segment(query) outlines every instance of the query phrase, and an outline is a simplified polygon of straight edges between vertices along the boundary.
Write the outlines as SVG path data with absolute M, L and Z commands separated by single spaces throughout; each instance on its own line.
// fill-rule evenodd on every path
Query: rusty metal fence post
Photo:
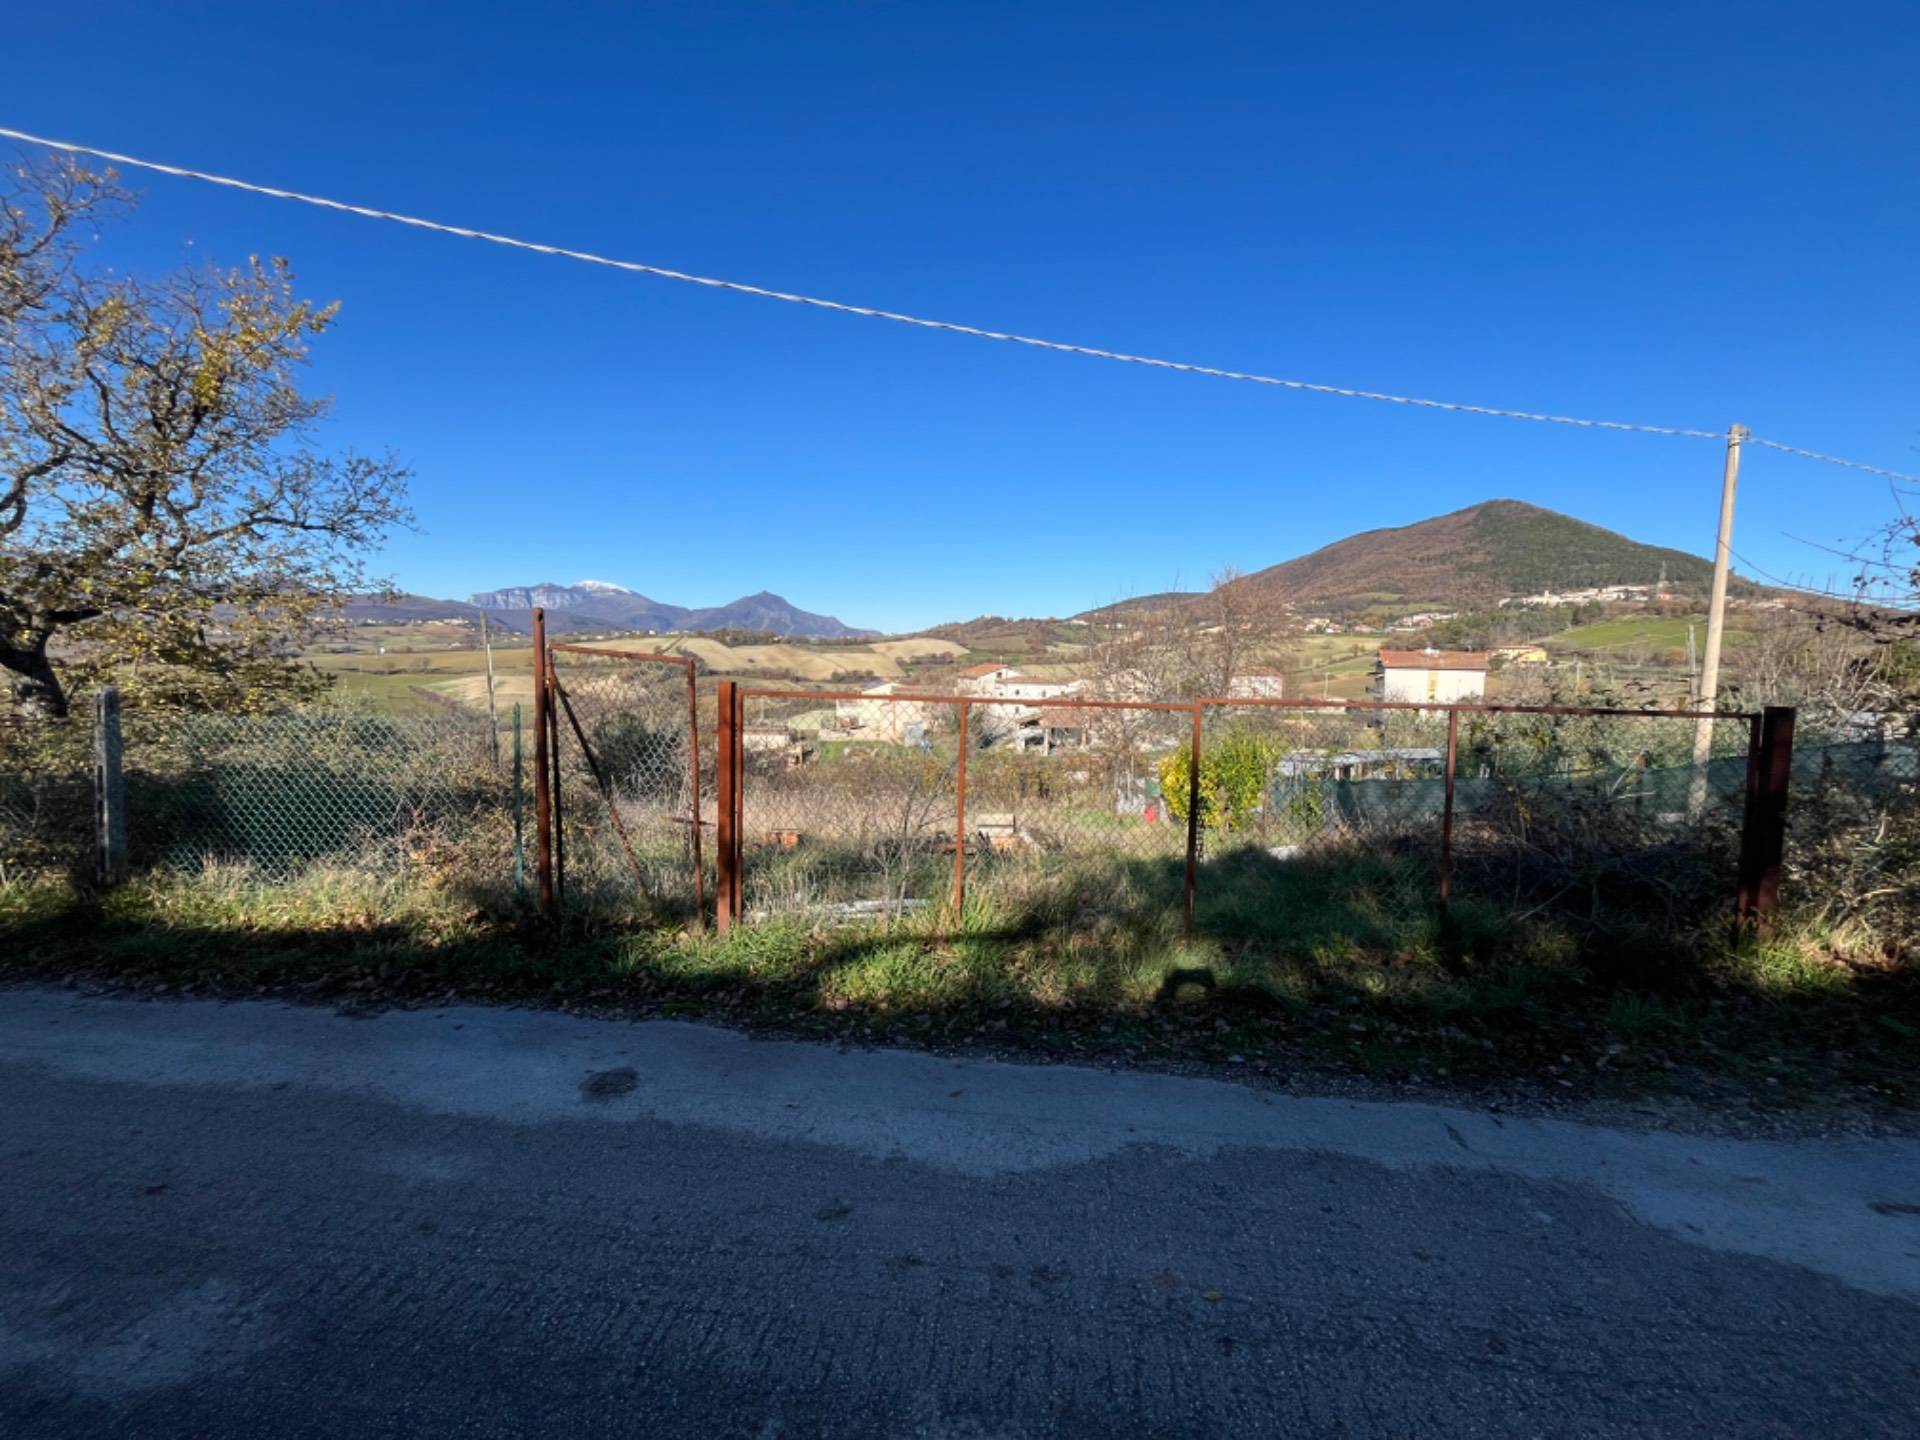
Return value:
M 558 684 L 551 646 L 547 646 L 536 658 L 541 688 L 547 693 L 548 755 L 551 772 L 550 782 L 553 840 L 553 884 L 556 906 L 564 906 L 566 883 L 566 851 L 564 821 L 564 796 L 559 726 L 559 708 L 554 702 Z
M 1739 924 L 1765 934 L 1770 928 L 1778 908 L 1791 775 L 1792 749 L 1796 712 L 1794 708 L 1770 706 L 1764 709 L 1759 720 L 1757 744 L 1750 749 L 1746 813 L 1741 834 Z
M 513 860 L 514 888 L 516 897 L 524 897 L 525 885 L 523 790 L 522 707 L 517 701 L 512 710 L 512 782 Z
M 1452 839 L 1454 822 L 1458 729 L 1459 711 L 1451 708 L 1448 714 L 1439 882 L 1439 900 L 1441 916 L 1446 916 L 1449 907 L 1453 853 Z
M 705 908 L 700 770 L 700 757 L 697 680 L 694 662 L 690 657 L 686 665 L 686 679 L 689 721 L 690 808 L 689 814 L 690 836 L 694 881 L 695 915 L 695 929 L 703 928 L 705 923 Z
M 954 871 L 952 893 L 953 923 L 958 924 L 963 909 L 965 888 L 966 810 L 967 767 L 969 743 L 969 703 L 963 699 L 959 701 L 958 751 L 956 777 L 956 814 Z
M 1184 890 L 1184 936 L 1190 941 L 1194 934 L 1201 793 L 1201 758 L 1203 711 L 1201 703 L 1196 700 L 1192 706 L 1191 740 L 1188 761 L 1188 816 Z
M 549 749 L 549 698 L 547 692 L 545 659 L 545 608 L 535 607 L 532 612 L 534 703 L 533 725 L 534 737 L 536 862 L 538 909 L 543 919 L 552 920 L 554 911 L 554 873 L 553 869 L 551 772 Z
M 716 925 L 719 935 L 727 936 L 738 913 L 740 885 L 736 798 L 742 781 L 736 766 L 737 682 L 722 679 L 717 684 L 717 721 L 716 742 L 717 776 L 716 817 Z

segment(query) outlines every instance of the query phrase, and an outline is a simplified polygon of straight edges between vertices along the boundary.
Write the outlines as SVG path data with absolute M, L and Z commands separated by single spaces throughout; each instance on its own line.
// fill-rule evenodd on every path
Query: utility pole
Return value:
M 1716 708 L 1731 553 L 1730 549 L 1741 447 L 1749 433 L 1745 425 L 1730 425 L 1727 436 L 1718 527 L 1706 634 L 1695 705 L 1703 711 Z M 1692 757 L 1696 773 L 1692 788 L 1692 809 L 1696 813 L 1704 806 L 1706 782 L 1705 767 L 1711 755 L 1713 720 L 1697 720 Z

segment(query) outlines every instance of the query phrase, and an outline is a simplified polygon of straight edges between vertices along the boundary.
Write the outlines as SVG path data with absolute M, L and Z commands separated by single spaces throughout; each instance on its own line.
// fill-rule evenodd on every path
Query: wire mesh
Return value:
M 968 895 L 1022 916 L 1050 914 L 1086 929 L 1104 918 L 1132 918 L 1148 912 L 1177 917 L 1183 904 L 1187 831 L 1169 796 L 1185 785 L 1185 758 L 1190 748 L 1190 710 L 1076 703 L 1066 695 L 1057 704 L 983 702 L 972 707 L 967 803 Z
M 743 716 L 743 863 L 747 909 L 768 913 L 799 911 L 841 917 L 911 913 L 947 903 L 961 882 L 969 906 L 1026 912 L 1070 904 L 1083 923 L 1095 918 L 1089 911 L 1179 906 L 1186 832 L 1169 811 L 1160 780 L 1160 759 L 1184 743 L 1190 712 L 1152 704 L 1102 706 L 1072 699 L 933 696 L 877 688 L 860 696 L 748 693 Z
M 1194 913 L 1196 931 L 1231 940 L 1258 941 L 1325 931 L 1363 942 L 1372 927 L 1367 901 L 1348 897 L 1382 890 L 1404 890 L 1413 904 L 1430 908 L 1437 900 L 1444 811 L 1447 717 L 1441 710 L 1358 711 L 1336 705 L 1288 706 L 1241 703 L 1209 703 L 1202 708 Z M 1171 791 L 1177 815 L 1189 815 L 1185 785 Z
M 1461 715 L 1455 799 L 1455 892 L 1523 914 L 1548 910 L 1602 929 L 1655 920 L 1667 926 L 1722 912 L 1737 873 L 1741 827 L 1746 803 L 1751 723 L 1744 717 L 1702 722 L 1666 715 L 1468 714 Z M 1695 764 L 1695 741 L 1705 727 L 1705 762 Z
M 1890 956 L 1920 951 L 1920 717 L 1910 716 L 1810 727 L 1796 734 L 1790 780 L 1784 886 L 1827 933 L 1841 938 L 1866 937 Z
M 316 863 L 357 866 L 425 863 L 497 882 L 509 861 L 507 782 L 497 764 L 492 723 L 483 712 L 441 710 L 385 713 L 345 705 L 312 707 L 269 715 L 157 714 L 128 717 L 124 747 L 131 856 L 135 864 L 182 868 L 238 863 L 270 877 L 287 878 Z
M 1228 703 L 1205 706 L 1201 750 L 1200 836 L 1202 857 L 1216 860 L 1236 851 L 1255 849 L 1277 862 L 1333 848 L 1398 844 L 1412 838 L 1437 840 L 1443 815 L 1448 721 L 1444 710 L 1358 710 L 1338 706 L 1288 707 Z M 1186 814 L 1184 794 L 1178 796 L 1179 814 Z
M 687 669 L 681 662 L 556 650 L 553 656 L 565 879 L 567 905 L 642 914 L 655 919 L 687 919 L 695 916 L 710 879 L 695 880 L 693 729 Z M 711 776 L 702 785 L 704 819 L 712 821 Z
M 951 893 L 956 838 L 961 706 L 947 700 L 837 699 L 786 695 L 747 698 L 740 735 L 742 908 L 749 914 L 804 913 L 842 917 L 907 914 L 937 905 Z

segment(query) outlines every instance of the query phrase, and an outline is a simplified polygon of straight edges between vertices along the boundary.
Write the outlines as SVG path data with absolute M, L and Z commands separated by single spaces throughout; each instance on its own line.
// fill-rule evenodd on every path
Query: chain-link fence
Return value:
M 195 869 L 210 864 L 241 864 L 265 876 L 285 878 L 318 863 L 348 866 L 431 865 L 442 870 L 499 868 L 510 852 L 508 778 L 502 772 L 493 725 L 486 715 L 469 711 L 382 713 L 350 707 L 314 707 L 266 715 L 158 715 L 128 718 L 124 746 L 130 859 L 136 864 Z
M 1789 828 L 1785 859 L 1786 881 L 1806 920 L 1841 943 L 1895 958 L 1920 953 L 1920 716 L 1816 726 L 1796 738 L 1791 775 Z
M 895 692 L 744 691 L 734 726 L 739 913 L 889 917 L 944 908 L 958 893 L 996 922 L 1035 916 L 1093 934 L 1107 921 L 1172 920 L 1224 938 L 1283 929 L 1339 888 L 1343 867 L 1391 865 L 1419 904 L 1448 899 L 1513 917 L 1545 912 L 1595 928 L 1684 922 L 1725 912 L 1739 883 L 1759 728 L 1752 716 L 1707 721 L 1706 764 L 1696 766 L 1697 720 L 1680 714 L 1219 701 L 1160 703 Z M 395 713 L 336 703 L 265 715 L 129 714 L 123 731 L 127 829 L 134 868 L 240 867 L 271 881 L 322 865 L 411 873 L 459 884 L 490 903 L 513 905 L 522 834 L 530 865 L 536 837 L 531 714 L 522 732 L 461 706 Z M 692 921 L 719 889 L 717 711 L 687 661 L 653 662 L 562 647 L 553 657 L 554 835 L 569 909 L 648 923 Z M 1920 858 L 1920 745 L 1910 733 L 1807 734 L 1793 747 L 1787 870 L 1801 904 L 1830 893 L 1836 921 L 1912 907 Z M 93 847 L 92 725 L 83 713 L 61 722 L 0 721 L 0 881 L 87 870 Z
M 171 713 L 131 714 L 123 721 L 122 744 L 129 857 L 137 868 L 196 869 L 236 865 L 271 881 L 288 879 L 314 865 L 380 869 L 423 868 L 479 886 L 510 887 L 515 845 L 511 732 L 498 736 L 488 715 L 467 710 L 388 713 L 344 703 L 259 715 Z M 85 872 L 93 846 L 92 727 L 78 715 L 63 720 L 0 724 L 0 877 Z
M 937 700 L 885 700 L 834 692 L 816 696 L 785 692 L 752 697 L 738 737 L 740 764 L 740 853 L 743 909 L 750 914 L 802 912 L 842 916 L 909 913 L 943 901 L 951 892 L 955 844 L 961 706 Z
M 1072 704 L 978 703 L 969 707 L 980 745 L 968 757 L 966 891 L 987 900 L 1008 923 L 1060 923 L 1094 934 L 1107 924 L 1181 923 L 1188 831 L 1172 800 L 1184 793 L 1193 719 L 1189 708 L 1084 699 Z
M 1194 908 L 1198 928 L 1229 934 L 1274 929 L 1340 865 L 1393 863 L 1431 901 L 1464 898 L 1519 914 L 1551 909 L 1601 927 L 1732 906 L 1755 730 L 1751 716 L 1701 720 L 1688 714 L 1367 706 L 1243 700 L 1156 704 L 1066 697 L 1025 700 L 901 693 L 896 689 L 856 692 L 742 691 L 741 868 L 744 913 L 901 914 L 965 896 L 1019 900 L 1084 919 Z M 1703 734 L 1707 762 L 1694 761 Z
M 690 663 L 680 658 L 631 655 L 588 647 L 556 646 L 552 655 L 560 878 L 563 901 L 576 910 L 659 919 L 691 920 L 699 915 L 711 886 L 700 828 L 712 825 L 712 756 L 696 767 L 697 702 Z
M 1747 814 L 1750 761 L 1757 741 L 1755 723 L 1742 716 L 1703 722 L 1669 715 L 1493 714 L 1460 716 L 1454 802 L 1454 893 L 1515 913 L 1554 912 L 1595 929 L 1640 924 L 1666 929 L 1725 913 L 1730 885 L 1739 875 L 1742 828 Z

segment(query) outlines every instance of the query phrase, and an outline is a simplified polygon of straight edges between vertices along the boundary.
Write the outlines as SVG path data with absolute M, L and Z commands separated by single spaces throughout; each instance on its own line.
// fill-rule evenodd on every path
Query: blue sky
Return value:
M 1320 381 L 1505 406 L 1714 429 L 1736 420 L 1799 446 L 1920 471 L 1919 10 L 1909 3 L 1565 6 L 693 3 L 672 5 L 67 3 L 10 14 L 0 124 L 349 200 L 749 282 L 1082 343 Z M 1660 543 L 1709 552 L 1721 459 L 1717 445 L 1426 413 L 1141 370 L 811 311 L 420 234 L 156 176 L 136 176 L 144 203 L 102 250 L 125 267 L 284 253 L 311 294 L 343 303 L 314 375 L 338 400 L 330 441 L 393 450 L 413 467 L 423 533 L 397 538 L 382 562 L 406 588 L 444 596 L 507 583 L 600 576 L 682 604 L 712 604 L 764 587 L 853 622 L 900 629 L 979 613 L 1050 614 L 1282 560 L 1359 529 L 1409 522 L 1495 496 L 1524 498 Z M 1804 543 L 1855 539 L 1892 512 L 1884 481 L 1783 456 L 1749 452 L 1734 547 L 1776 574 L 1821 577 L 1830 563 Z

